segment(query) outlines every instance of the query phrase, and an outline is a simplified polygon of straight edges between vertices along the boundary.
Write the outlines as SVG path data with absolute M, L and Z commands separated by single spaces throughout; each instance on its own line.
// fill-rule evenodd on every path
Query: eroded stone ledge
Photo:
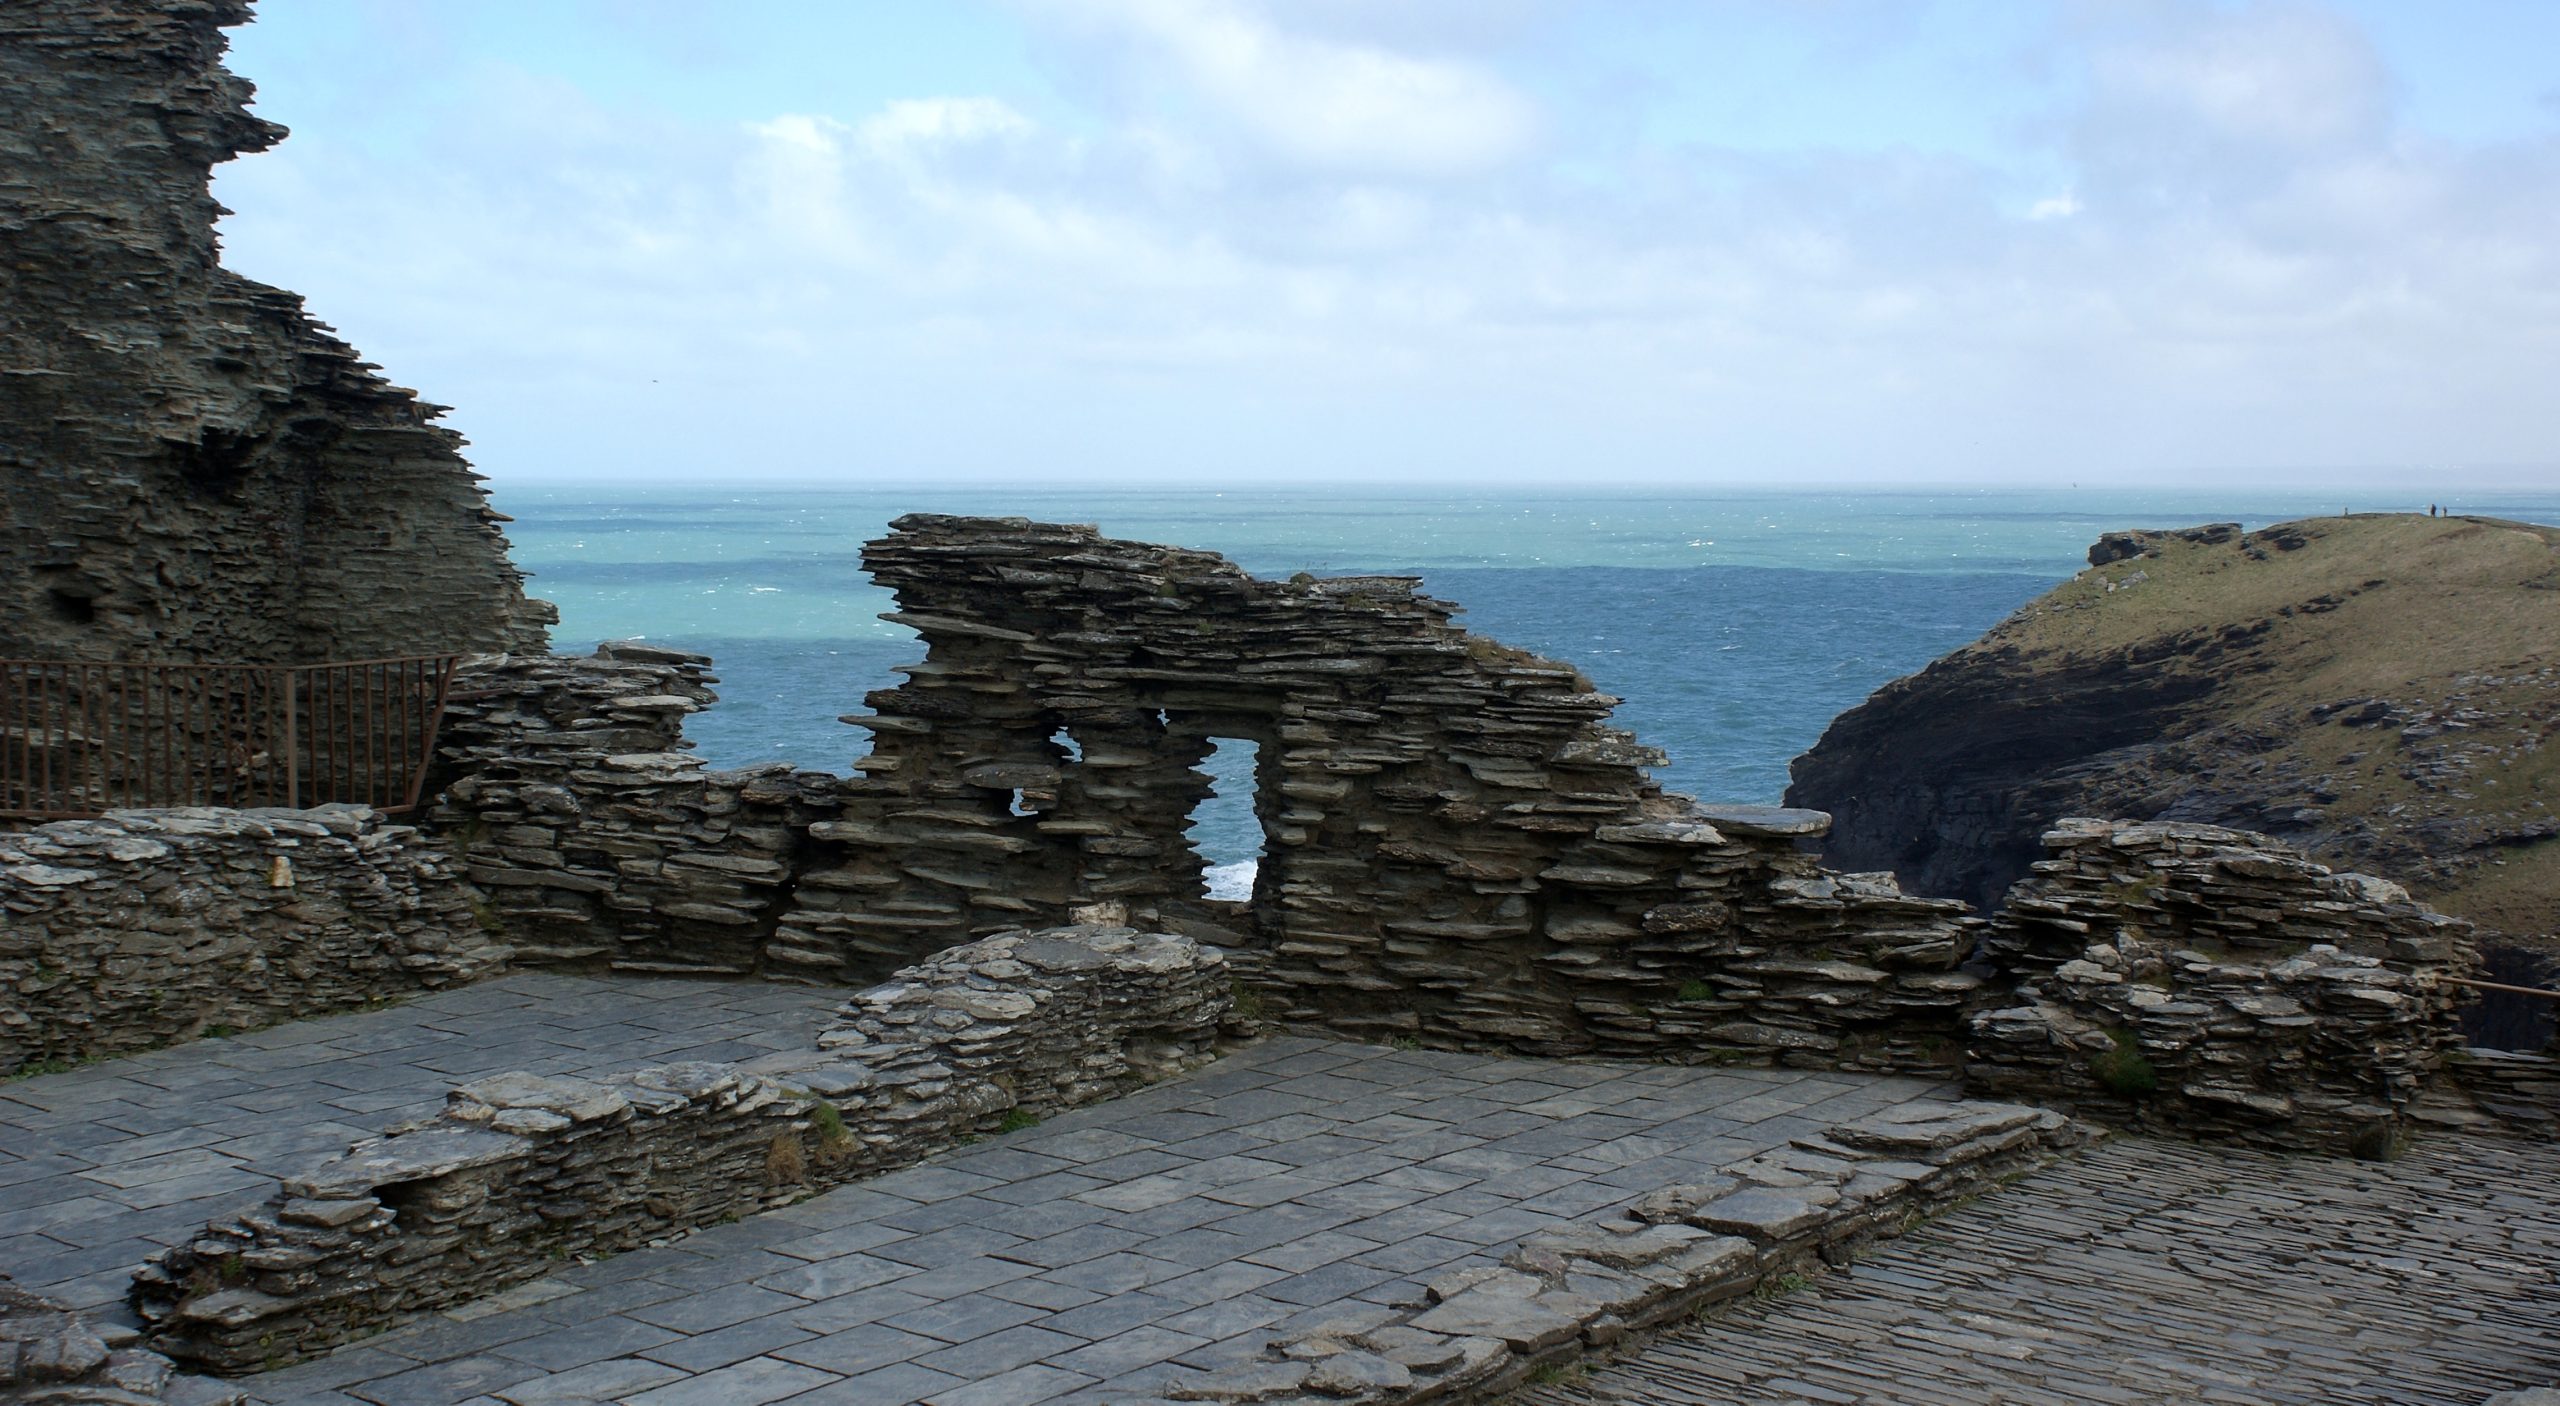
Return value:
M 1482 1399 L 1520 1384 L 1538 1369 L 1662 1326 L 1743 1295 L 1816 1260 L 1841 1263 L 1864 1241 L 1889 1235 L 2088 1140 L 2086 1129 L 2057 1113 L 2014 1105 L 1965 1101 L 1902 1105 L 1730 1165 L 1711 1183 L 1664 1188 L 1566 1231 L 1532 1236 L 1495 1267 L 1468 1268 L 1430 1283 L 1424 1301 L 1394 1308 L 1365 1308 L 1274 1338 L 1260 1360 L 1174 1387 L 1167 1401 L 1313 1406 Z
M 257 1371 L 302 1359 L 414 1313 L 470 1301 L 538 1276 L 560 1260 L 610 1254 L 701 1225 L 789 1203 L 832 1185 L 915 1162 L 973 1135 L 1123 1092 L 1207 1061 L 1232 998 L 1224 957 L 1185 938 L 1108 927 L 1002 935 L 952 949 L 853 999 L 796 1069 L 781 1079 L 711 1062 L 667 1065 L 601 1081 L 502 1074 L 455 1089 L 441 1116 L 357 1145 L 344 1156 L 286 1180 L 263 1207 L 218 1222 L 137 1272 L 133 1297 L 154 1345 L 189 1364 L 222 1373 Z

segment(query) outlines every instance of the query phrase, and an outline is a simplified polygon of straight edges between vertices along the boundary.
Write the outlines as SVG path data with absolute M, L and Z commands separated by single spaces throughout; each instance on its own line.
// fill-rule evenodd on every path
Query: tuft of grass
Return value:
M 1039 1116 L 1024 1109 L 1016 1107 L 1005 1112 L 999 1125 L 999 1132 L 1004 1133 L 1012 1133 L 1035 1126 L 1041 1121 Z
M 1812 1282 L 1809 1276 L 1793 1270 L 1765 1277 L 1753 1290 L 1755 1297 L 1765 1300 L 1777 1298 L 1803 1289 Z
M 1692 979 L 1683 982 L 1677 989 L 1676 996 L 1677 1000 L 1684 1003 L 1695 1003 L 1709 1001 L 1715 998 L 1715 990 L 1710 984 L 1702 980 Z
M 1232 1011 L 1237 1018 L 1248 1021 L 1255 1021 L 1264 1018 L 1265 1010 L 1260 994 L 1239 978 L 1232 983 Z
M 805 1183 L 808 1175 L 808 1156 L 801 1139 L 796 1133 L 785 1131 L 776 1135 L 769 1144 L 765 1162 L 765 1179 L 768 1186 L 777 1187 Z
M 1390 1042 L 1392 1048 L 1404 1051 L 1418 1050 L 1422 1048 L 1422 1043 L 1418 1036 L 1408 1035 L 1401 1035 L 1393 1038 Z
M 2088 1063 L 2092 1077 L 2104 1088 L 2120 1097 L 2135 1098 L 2155 1093 L 2160 1086 L 2156 1069 L 2140 1052 L 2137 1038 L 2130 1031 L 2115 1029 L 2108 1031 L 2114 1048 L 2092 1056 Z
M 830 1143 L 842 1141 L 851 1136 L 840 1111 L 832 1103 L 820 1101 L 811 1110 L 810 1119 L 813 1130 L 817 1133 L 821 1141 Z

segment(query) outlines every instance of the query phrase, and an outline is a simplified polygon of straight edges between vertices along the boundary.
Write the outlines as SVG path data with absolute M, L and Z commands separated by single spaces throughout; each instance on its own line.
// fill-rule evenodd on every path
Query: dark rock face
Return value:
M 298 296 L 242 278 L 218 266 L 210 168 L 281 140 L 284 130 L 245 111 L 251 86 L 222 67 L 223 28 L 249 18 L 248 0 L 11 0 L 0 20 L 0 358 L 0 656 L 289 662 L 451 650 L 540 648 L 550 608 L 527 600 L 486 497 L 434 407 L 390 383 L 304 311 Z
M 1916 891 L 1959 898 L 1988 911 L 2042 857 L 2041 834 L 2064 816 L 2089 814 L 2155 817 L 2177 810 L 2222 812 L 2213 798 L 2184 791 L 2165 741 L 2191 731 L 2216 690 L 2211 678 L 2160 672 L 2162 649 L 2054 668 L 2013 653 L 1939 663 L 1894 683 L 1834 721 L 1814 748 L 1794 762 L 1787 803 L 1829 809 L 1836 817 L 1826 856 L 1840 866 L 1889 869 Z M 2222 650 L 2245 652 L 2247 640 L 2213 641 Z

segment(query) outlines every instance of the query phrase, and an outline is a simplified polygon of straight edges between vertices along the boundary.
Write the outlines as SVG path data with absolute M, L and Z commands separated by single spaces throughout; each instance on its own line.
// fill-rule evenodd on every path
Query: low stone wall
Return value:
M 1822 1261 L 1843 1264 L 1859 1243 L 1890 1235 L 2086 1140 L 2086 1133 L 2060 1114 L 2012 1105 L 1954 1102 L 1905 1105 L 1722 1169 L 1714 1183 L 1663 1188 L 1567 1231 L 1532 1236 L 1496 1266 L 1460 1270 L 1430 1284 L 1422 1301 L 1399 1307 L 1357 1306 L 1344 1315 L 1269 1341 L 1264 1358 L 1176 1387 L 1169 1399 L 1294 1406 L 1488 1399 L 1522 1383 L 1538 1370 L 1745 1295 L 1779 1275 Z
M 510 949 L 484 929 L 458 865 L 443 848 L 360 807 L 325 807 L 306 811 L 165 810 L 117 812 L 102 820 L 61 822 L 0 835 L 0 1074 L 49 1062 L 68 1062 L 151 1048 L 219 1027 L 249 1028 L 470 981 L 503 968 Z
M 798 880 L 811 822 L 833 816 L 832 778 L 771 765 L 736 771 L 707 771 L 682 736 L 683 718 L 714 701 L 706 656 L 619 642 L 583 658 L 543 655 L 484 656 L 467 661 L 457 675 L 439 750 L 443 785 L 430 824 L 468 861 L 468 871 L 529 961 L 601 961 L 626 970 L 745 974 L 761 970 L 768 938 Z
M 1970 1088 L 2060 1104 L 2105 1121 L 2191 1136 L 2233 1137 L 2277 1147 L 2383 1155 L 2392 1147 L 2421 1091 L 2460 1042 L 2457 1009 L 2466 993 L 2440 978 L 2467 973 L 2476 963 L 2468 925 L 2414 904 L 2398 886 L 2364 875 L 2336 874 L 2266 837 L 2208 826 L 2068 820 L 2044 837 L 2051 856 L 2017 887 L 1986 935 L 1986 953 L 2019 978 L 2014 999 L 1972 1017 L 1966 1068 Z
M 113 1347 L 78 1314 L 16 1287 L 0 1274 L 0 1401 L 68 1406 L 151 1406 L 183 1399 L 189 1406 L 238 1406 L 246 1398 L 196 1378 L 181 1378 L 168 1358 L 139 1348 Z
M 1084 927 L 996 937 L 953 949 L 852 1000 L 799 1069 L 778 1080 L 722 1064 L 676 1064 L 603 1081 L 504 1075 L 456 1089 L 441 1117 L 357 1146 L 342 1158 L 285 1181 L 272 1200 L 159 1255 L 136 1276 L 133 1298 L 160 1350 L 218 1373 L 255 1371 L 302 1359 L 414 1313 L 468 1301 L 541 1274 L 560 1259 L 625 1250 L 691 1227 L 781 1205 L 858 1176 L 911 1164 L 967 1136 L 1123 1092 L 1207 1060 L 1230 1003 L 1230 977 L 1220 953 L 1176 936 Z

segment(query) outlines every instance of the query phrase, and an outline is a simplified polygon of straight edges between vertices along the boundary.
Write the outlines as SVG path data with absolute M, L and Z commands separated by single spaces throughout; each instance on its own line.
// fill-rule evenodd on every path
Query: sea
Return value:
M 1427 593 L 1459 604 L 1469 630 L 1572 663 L 1622 702 L 1616 720 L 1670 755 L 1655 775 L 1668 788 L 1711 801 L 1777 802 L 1792 760 L 1812 745 L 1832 718 L 1883 685 L 1972 640 L 2020 605 L 2085 567 L 2087 548 L 2104 531 L 2236 520 L 2249 527 L 2341 511 L 2425 511 L 2426 499 L 2408 494 L 2118 489 L 1725 487 L 1693 490 L 1461 491 L 1375 488 L 764 487 L 501 482 L 492 489 L 533 592 L 560 607 L 555 649 L 580 652 L 605 639 L 639 639 L 713 655 L 722 699 L 687 724 L 698 753 L 716 767 L 777 761 L 844 774 L 866 749 L 868 734 L 839 720 L 923 653 L 913 633 L 879 618 L 894 602 L 863 573 L 859 547 L 905 512 L 993 515 L 1098 525 L 1108 535 L 1217 551 L 1257 576 L 1391 573 L 1420 576 Z M 1190 831 L 1217 893 L 1246 892 L 1262 839 L 1250 809 L 1251 744 L 1231 743 L 1203 766 L 1218 780 Z M 2560 488 L 2468 494 L 2448 509 L 2546 523 L 2560 522 Z

